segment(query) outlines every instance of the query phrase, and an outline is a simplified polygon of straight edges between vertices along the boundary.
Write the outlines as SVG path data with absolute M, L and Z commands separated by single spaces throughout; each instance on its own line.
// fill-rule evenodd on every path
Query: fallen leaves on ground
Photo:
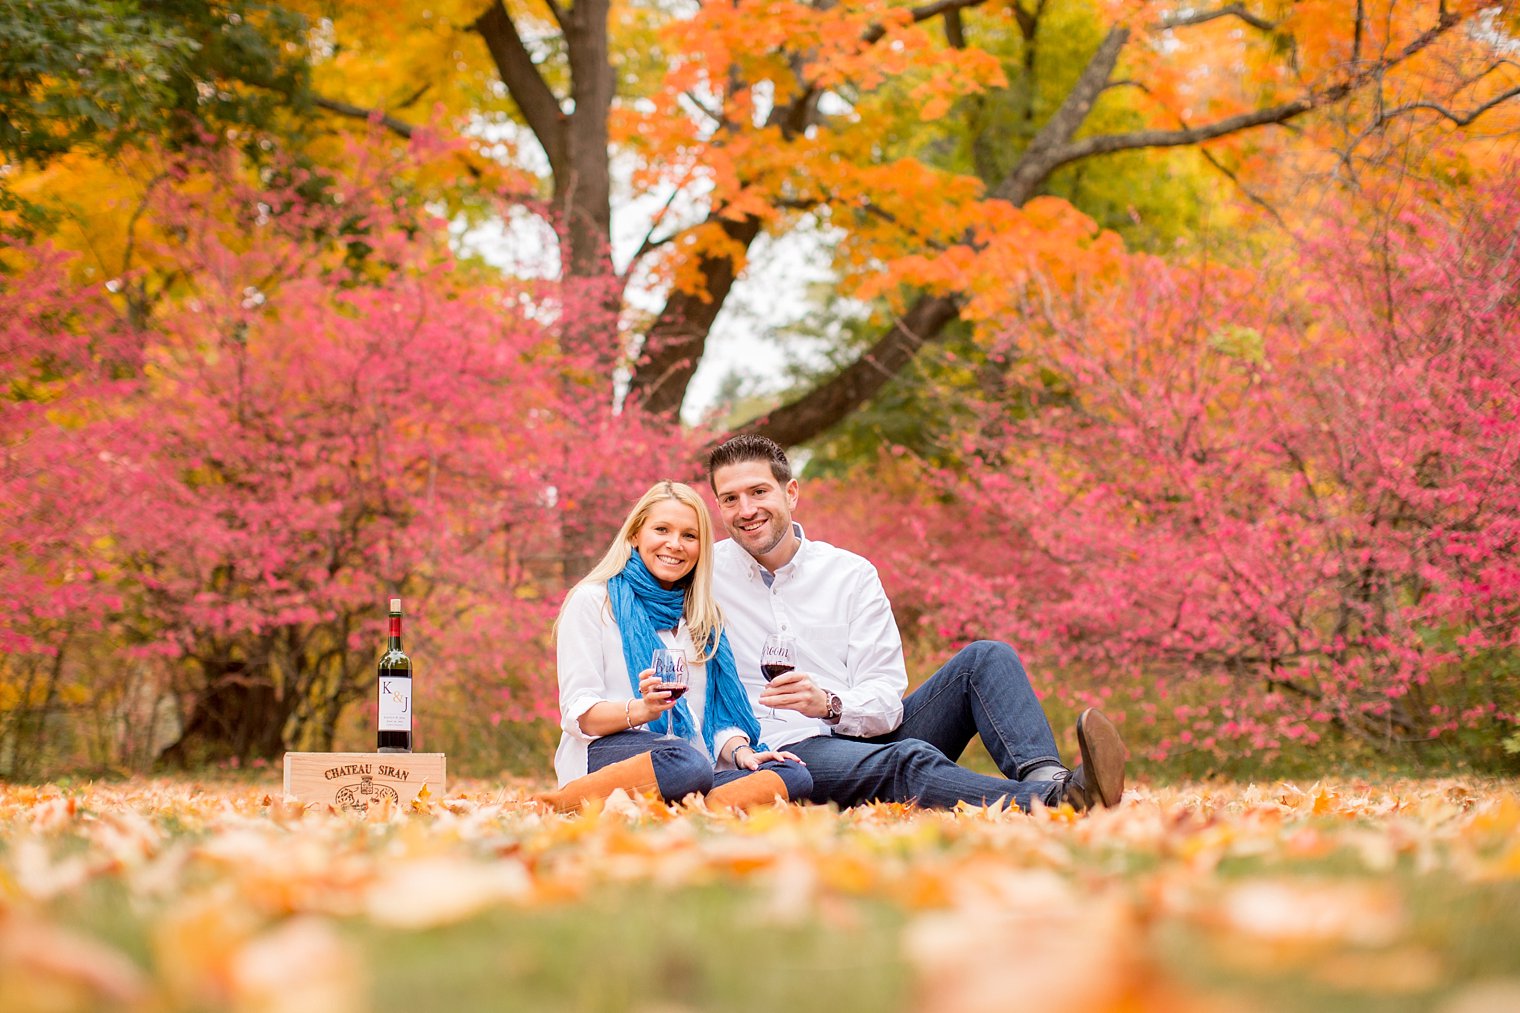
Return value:
M 903 914 L 900 949 L 914 985 L 902 1007 L 934 1013 L 1004 1010 L 1267 1009 L 1277 1005 L 1268 989 L 1286 975 L 1332 997 L 1404 997 L 1453 1012 L 1506 1008 L 1520 996 L 1520 958 L 1490 960 L 1467 949 L 1486 927 L 1448 924 L 1464 902 L 1481 918 L 1485 896 L 1520 897 L 1520 795 L 1513 784 L 1456 780 L 1138 788 L 1119 807 L 1082 817 L 1043 807 L 1028 815 L 968 807 L 946 814 L 880 804 L 841 813 L 830 807 L 774 807 L 739 817 L 619 795 L 578 815 L 552 815 L 527 800 L 533 786 L 467 783 L 376 817 L 298 805 L 259 787 L 151 781 L 75 786 L 0 786 L 0 973 L 7 1009 L 235 1010 L 362 1010 L 384 1005 L 367 984 L 374 959 L 345 927 L 368 925 L 406 934 L 459 924 L 492 912 L 570 910 L 611 889 L 733 887 L 744 900 L 735 917 L 778 928 L 818 921 L 848 934 L 868 904 L 886 904 Z M 89 923 L 102 910 L 113 911 L 114 928 Z M 1492 929 L 1513 934 L 1520 917 Z

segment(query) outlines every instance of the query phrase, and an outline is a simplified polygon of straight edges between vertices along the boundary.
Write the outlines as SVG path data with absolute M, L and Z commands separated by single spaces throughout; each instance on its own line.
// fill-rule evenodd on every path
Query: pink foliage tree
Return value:
M 40 751 L 46 715 L 68 703 L 69 685 L 64 673 L 72 645 L 102 628 L 104 617 L 120 605 L 120 591 L 111 585 L 93 549 L 88 521 L 111 507 L 111 491 L 95 480 L 100 461 L 88 433 L 105 422 L 108 406 L 128 388 L 134 349 L 122 337 L 118 316 L 102 300 L 80 301 L 65 272 L 70 258 L 52 251 L 28 255 L 5 249 L 0 254 L 0 293 L 7 311 L 0 315 L 0 376 L 7 378 L 0 404 L 0 670 L 0 758 L 6 769 L 25 774 Z
M 1026 363 L 1009 389 L 979 407 L 976 427 L 953 449 L 966 466 L 927 473 L 929 492 L 898 483 L 889 508 L 853 523 L 874 552 L 910 620 L 951 641 L 992 635 L 1020 646 L 1045 691 L 1073 707 L 1110 700 L 1146 728 L 1151 754 L 1269 755 L 1315 742 L 1332 726 L 1381 744 L 1425 742 L 1475 728 L 1493 745 L 1520 709 L 1520 199 L 1513 180 L 1491 187 L 1455 221 L 1432 204 L 1406 206 L 1374 226 L 1341 225 L 1261 269 L 1179 266 L 1141 256 L 1104 284 L 1069 293 L 1031 284 L 1023 321 L 993 353 Z M 905 519 L 899 537 L 870 528 L 885 513 Z
M 169 755 L 182 759 L 274 757 L 283 747 L 332 748 L 341 715 L 364 708 L 387 595 L 406 599 L 409 651 L 421 661 L 422 748 L 443 748 L 467 726 L 543 718 L 553 712 L 554 678 L 545 640 L 565 582 L 566 544 L 604 535 L 651 477 L 691 468 L 681 434 L 644 430 L 637 418 L 617 416 L 579 379 L 595 374 L 559 349 L 555 327 L 568 318 L 584 324 L 605 302 L 592 290 L 517 286 L 426 241 L 445 229 L 415 229 L 416 212 L 375 176 L 335 182 L 323 201 L 302 196 L 298 177 L 279 187 L 248 184 L 234 165 L 214 159 L 193 167 L 216 185 L 167 187 L 149 209 L 163 241 L 151 251 L 162 293 L 145 312 L 117 316 L 108 293 L 71 284 L 61 262 L 44 256 L 25 276 L 76 315 L 97 319 L 137 360 L 117 381 L 80 366 L 75 387 L 98 410 L 68 426 L 38 403 L 7 419 L 7 484 L 51 467 L 45 449 L 63 441 L 75 454 L 68 478 L 30 486 L 32 515 L 60 528 L 56 543 L 28 542 L 33 584 L 7 586 L 59 615 L 88 615 L 135 645 L 126 656 L 171 675 L 181 732 Z M 38 613 L 14 612 L 0 632 L 19 650 L 43 649 Z M 65 574 L 82 567 L 92 596 L 82 600 Z M 47 360 L 38 348 L 16 349 L 19 365 Z M 138 278 L 112 284 L 142 292 Z

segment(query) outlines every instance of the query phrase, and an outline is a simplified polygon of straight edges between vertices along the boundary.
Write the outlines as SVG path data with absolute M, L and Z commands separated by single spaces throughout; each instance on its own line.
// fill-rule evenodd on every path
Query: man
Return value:
M 783 450 L 767 438 L 745 433 L 713 449 L 708 462 L 709 477 L 729 539 L 714 547 L 714 592 L 727 617 L 729 638 L 742 681 L 768 712 L 760 712 L 763 737 L 771 749 L 788 749 L 806 762 L 814 781 L 813 801 L 849 806 L 868 801 L 914 802 L 928 808 L 950 808 L 963 801 L 983 805 L 1005 802 L 1027 810 L 1035 797 L 1050 805 L 1069 804 L 1079 811 L 1117 804 L 1123 791 L 1125 750 L 1112 724 L 1094 709 L 1083 712 L 1076 727 L 1082 763 L 1070 770 L 1061 764 L 1051 729 L 1017 654 L 1005 644 L 982 641 L 967 647 L 904 700 L 907 680 L 900 636 L 875 568 L 861 556 L 807 537 L 792 517 L 800 490 Z M 792 635 L 798 648 L 796 668 L 765 685 L 760 671 L 760 649 L 768 634 Z M 1004 777 L 978 774 L 954 762 L 977 733 Z

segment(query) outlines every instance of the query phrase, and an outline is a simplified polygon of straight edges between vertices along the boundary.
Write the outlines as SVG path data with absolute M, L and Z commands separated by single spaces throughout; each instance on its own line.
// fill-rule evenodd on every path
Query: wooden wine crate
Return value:
M 307 803 L 328 803 L 341 808 L 362 812 L 384 800 L 400 805 L 407 804 L 417 797 L 425 785 L 432 796 L 441 798 L 445 789 L 446 761 L 443 753 L 287 752 L 284 757 L 284 793 L 286 797 Z

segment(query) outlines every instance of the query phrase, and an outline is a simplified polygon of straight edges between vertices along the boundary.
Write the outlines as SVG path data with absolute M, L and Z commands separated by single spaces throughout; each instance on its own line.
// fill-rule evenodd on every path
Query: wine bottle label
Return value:
M 381 676 L 379 680 L 379 704 L 378 729 L 382 731 L 411 731 L 411 705 L 412 679 Z

